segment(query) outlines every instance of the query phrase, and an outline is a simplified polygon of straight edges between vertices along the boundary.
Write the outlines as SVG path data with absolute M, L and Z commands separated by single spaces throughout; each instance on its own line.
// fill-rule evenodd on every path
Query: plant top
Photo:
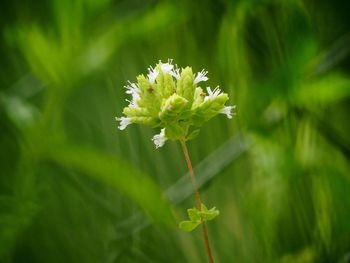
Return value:
M 120 122 L 118 129 L 123 130 L 131 123 L 138 123 L 161 129 L 159 134 L 155 135 L 152 139 L 157 148 L 163 146 L 166 140 L 182 140 L 186 141 L 194 138 L 199 132 L 199 128 L 207 121 L 219 114 L 225 114 L 228 118 L 232 118 L 232 110 L 236 106 L 226 106 L 225 104 L 229 98 L 227 94 L 222 92 L 218 87 L 212 90 L 209 86 L 205 90 L 198 84 L 208 80 L 207 71 L 203 70 L 194 74 L 191 67 L 179 68 L 169 59 L 167 63 L 159 62 L 154 68 L 149 66 L 147 76 L 142 74 L 136 77 L 137 83 L 130 82 L 125 86 L 127 94 L 132 95 L 128 106 L 123 109 L 124 116 L 115 119 Z

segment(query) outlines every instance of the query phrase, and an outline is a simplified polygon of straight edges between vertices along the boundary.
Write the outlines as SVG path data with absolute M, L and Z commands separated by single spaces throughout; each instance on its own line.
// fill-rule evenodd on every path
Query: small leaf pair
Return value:
M 216 209 L 216 207 L 209 209 L 203 204 L 201 204 L 201 210 L 200 212 L 197 208 L 193 208 L 187 209 L 187 212 L 190 220 L 186 220 L 179 223 L 179 228 L 184 231 L 186 232 L 190 232 L 194 230 L 202 221 L 208 221 L 212 220 L 219 215 L 219 210 Z

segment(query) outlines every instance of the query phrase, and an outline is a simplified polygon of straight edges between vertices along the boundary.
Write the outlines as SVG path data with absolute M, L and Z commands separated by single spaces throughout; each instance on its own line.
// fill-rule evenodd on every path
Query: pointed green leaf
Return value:
M 201 204 L 201 211 L 204 212 L 208 211 L 207 207 L 202 203 Z M 214 206 L 214 208 L 215 208 L 215 207 Z
M 217 210 L 214 206 L 212 209 L 204 211 L 204 210 L 201 211 L 201 215 L 203 220 L 205 221 L 209 221 L 214 219 L 215 218 L 219 215 L 219 210 Z
M 194 230 L 200 223 L 200 222 L 187 221 L 183 221 L 179 223 L 179 228 L 184 231 L 186 232 L 190 232 Z
M 199 209 L 193 208 L 189 209 L 187 211 L 189 217 L 191 221 L 197 222 L 198 220 L 200 223 L 201 218 L 200 213 L 198 210 Z

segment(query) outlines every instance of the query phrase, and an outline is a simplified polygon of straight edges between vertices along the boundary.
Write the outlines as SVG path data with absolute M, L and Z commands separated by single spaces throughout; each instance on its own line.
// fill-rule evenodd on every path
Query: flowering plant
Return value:
M 225 114 L 228 118 L 232 118 L 232 110 L 235 106 L 224 106 L 229 96 L 217 87 L 213 90 L 209 87 L 206 88 L 206 93 L 199 85 L 200 82 L 204 82 L 208 80 L 207 71 L 203 71 L 194 74 L 191 67 L 186 67 L 181 70 L 172 64 L 172 59 L 165 63 L 159 62 L 154 68 L 150 67 L 147 76 L 141 75 L 137 76 L 137 83 L 129 83 L 126 87 L 126 93 L 131 95 L 131 100 L 128 100 L 129 106 L 124 108 L 123 113 L 126 116 L 115 119 L 120 122 L 119 129 L 122 130 L 132 123 L 138 123 L 147 125 L 155 128 L 160 127 L 161 129 L 159 134 L 155 135 L 152 139 L 157 148 L 163 146 L 166 140 L 188 140 L 192 139 L 197 135 L 202 124 L 220 113 Z
M 205 222 L 213 219 L 219 215 L 219 211 L 215 207 L 208 209 L 201 201 L 187 147 L 185 142 L 195 137 L 199 132 L 199 128 L 207 121 L 219 114 L 225 114 L 228 118 L 232 118 L 232 111 L 235 106 L 224 106 L 229 98 L 227 94 L 222 92 L 217 86 L 213 91 L 210 87 L 206 87 L 206 93 L 199 85 L 200 82 L 208 81 L 207 72 L 203 70 L 195 75 L 190 67 L 180 69 L 172 64 L 172 60 L 168 60 L 167 64 L 160 62 L 154 67 L 149 67 L 147 77 L 141 74 L 137 78 L 137 83 L 129 83 L 126 87 L 126 93 L 131 95 L 131 100 L 127 100 L 130 104 L 122 110 L 125 116 L 115 119 L 120 122 L 119 129 L 122 130 L 132 123 L 138 123 L 161 129 L 159 134 L 155 135 L 152 139 L 157 148 L 162 147 L 167 140 L 179 140 L 181 144 L 190 175 L 196 198 L 197 208 L 192 208 L 187 210 L 189 220 L 182 221 L 178 226 L 183 230 L 188 232 L 194 230 L 197 226 L 201 225 L 205 242 L 206 249 L 210 263 L 214 261 L 209 243 L 208 233 Z

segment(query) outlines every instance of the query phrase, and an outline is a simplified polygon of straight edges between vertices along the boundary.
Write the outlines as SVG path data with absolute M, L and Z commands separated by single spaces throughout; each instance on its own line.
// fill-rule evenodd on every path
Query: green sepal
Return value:
M 187 106 L 185 109 L 184 107 L 184 110 L 179 113 L 178 118 L 179 121 L 187 120 L 191 117 L 193 113 L 189 108 L 187 110 Z
M 134 123 L 142 124 L 153 127 L 157 127 L 159 123 L 157 119 L 152 117 L 131 117 L 131 122 Z
M 193 74 L 192 69 L 191 67 L 187 67 L 183 69 L 182 68 L 180 79 L 177 81 L 176 92 L 178 94 L 181 96 L 183 96 L 187 99 L 191 101 L 193 100 L 194 89 L 193 88 Z
M 148 79 L 142 74 L 136 77 L 138 85 L 139 85 L 141 93 L 142 92 L 143 92 L 147 90 L 151 85 Z
M 187 133 L 187 127 L 184 126 L 178 123 L 172 123 L 167 125 L 166 124 L 165 133 L 165 134 L 168 139 L 175 140 L 179 140 L 182 138 L 186 137 Z
M 197 137 L 200 132 L 200 129 L 195 129 L 197 130 L 193 130 L 186 138 L 187 142 L 189 140 L 195 139 L 193 138 Z
M 203 88 L 198 87 L 195 89 L 194 96 L 192 106 L 192 110 L 196 108 L 202 103 L 203 103 L 205 95 L 205 94 L 202 89 Z
M 138 105 L 141 107 L 146 108 L 149 110 L 149 114 L 153 117 L 157 116 L 160 109 L 160 105 L 162 100 L 162 98 L 159 93 L 159 92 L 156 91 L 156 86 L 155 84 L 151 84 L 147 78 L 143 75 L 139 75 L 138 77 L 137 75 L 137 81 L 138 85 L 140 88 L 140 98 L 138 101 Z
M 191 119 L 192 119 L 194 125 L 199 126 L 200 126 L 205 122 L 209 120 L 219 114 L 220 110 L 224 108 L 225 107 L 225 103 L 228 99 L 228 95 L 225 93 L 223 93 L 218 96 L 212 99 L 206 99 L 208 100 L 202 102 L 199 106 L 192 110 L 194 111 Z
M 149 117 L 149 112 L 146 108 L 136 107 L 125 107 L 123 110 L 123 114 L 127 116 L 128 117 Z
M 183 86 L 183 97 L 187 99 L 190 103 L 192 103 L 194 95 L 194 90 L 195 92 L 194 85 L 194 76 L 191 67 L 187 67 L 183 70 L 182 74 Z
M 166 74 L 164 74 L 164 83 L 163 94 L 162 94 L 164 98 L 168 98 L 170 96 L 174 93 L 176 88 L 175 89 L 175 84 L 173 80 L 173 77 L 168 73 Z

